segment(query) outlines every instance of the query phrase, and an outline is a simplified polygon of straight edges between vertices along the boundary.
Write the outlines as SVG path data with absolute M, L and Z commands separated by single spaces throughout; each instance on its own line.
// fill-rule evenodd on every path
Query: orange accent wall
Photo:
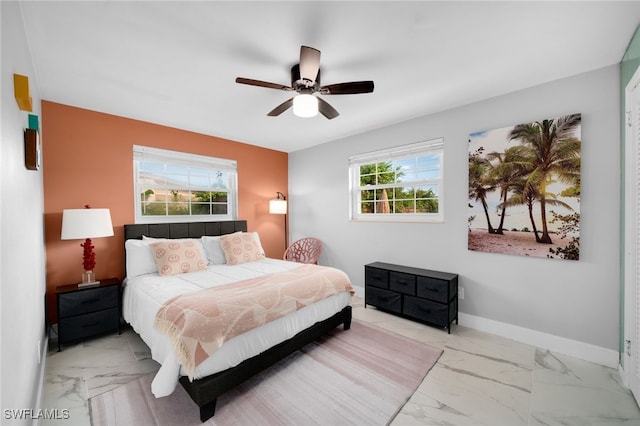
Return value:
M 283 215 L 269 215 L 268 208 L 269 200 L 275 197 L 277 191 L 288 193 L 288 154 L 282 152 L 224 139 L 88 110 L 42 100 L 42 142 L 44 193 L 47 292 L 50 321 L 56 322 L 55 288 L 80 281 L 82 269 L 82 241 L 62 241 L 60 237 L 62 210 L 68 208 L 82 208 L 86 203 L 95 208 L 110 208 L 115 237 L 92 239 L 96 254 L 96 278 L 124 277 L 123 225 L 134 221 L 133 145 L 140 145 L 236 160 L 238 165 L 238 218 L 248 220 L 248 231 L 258 231 L 267 257 L 281 258 L 285 248 Z

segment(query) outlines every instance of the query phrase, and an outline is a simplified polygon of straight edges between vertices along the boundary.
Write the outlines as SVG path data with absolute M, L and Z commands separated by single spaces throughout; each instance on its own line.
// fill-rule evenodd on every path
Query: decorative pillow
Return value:
M 155 238 L 142 235 L 142 240 L 145 244 L 149 245 L 156 242 L 181 242 L 190 241 L 194 242 L 200 252 L 200 253 L 205 260 L 209 264 L 207 253 L 203 244 L 202 240 L 199 238 L 180 238 L 176 239 L 164 238 Z
M 184 240 L 169 240 L 161 242 L 154 242 L 149 245 L 154 256 L 157 267 L 158 274 L 162 276 L 168 276 L 183 273 L 205 270 L 207 267 L 206 261 L 203 257 L 198 247 L 200 241 Z
M 263 250 L 254 233 L 235 233 L 233 234 L 225 235 L 220 237 L 220 244 L 224 252 L 227 264 L 234 265 L 260 260 L 265 258 Z

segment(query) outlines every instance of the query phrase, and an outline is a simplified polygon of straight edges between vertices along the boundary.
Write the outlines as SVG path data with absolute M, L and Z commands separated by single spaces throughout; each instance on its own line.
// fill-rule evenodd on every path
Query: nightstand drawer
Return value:
M 72 317 L 59 319 L 59 340 L 62 342 L 77 340 L 115 330 L 119 329 L 119 309 L 116 307 L 113 308 Z
M 107 287 L 99 287 L 61 294 L 58 295 L 58 304 L 59 316 L 62 318 L 93 312 L 118 306 L 118 286 L 111 286 Z
M 396 291 L 402 293 L 410 295 L 415 295 L 416 289 L 416 279 L 415 275 L 392 271 L 391 270 L 389 277 L 389 286 L 390 290 Z

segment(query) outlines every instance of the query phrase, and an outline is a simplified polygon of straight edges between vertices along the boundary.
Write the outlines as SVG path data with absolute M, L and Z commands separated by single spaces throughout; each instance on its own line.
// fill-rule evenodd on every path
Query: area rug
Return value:
M 441 350 L 384 330 L 375 326 L 354 320 L 350 330 L 336 329 L 218 398 L 215 415 L 204 425 L 384 425 L 390 422 L 412 395 L 442 354 Z M 149 390 L 153 375 L 148 375 L 106 393 L 96 396 L 90 400 L 91 421 L 93 426 L 114 425 L 122 426 L 129 425 L 201 425 L 198 408 L 179 384 L 170 396 L 156 399 Z

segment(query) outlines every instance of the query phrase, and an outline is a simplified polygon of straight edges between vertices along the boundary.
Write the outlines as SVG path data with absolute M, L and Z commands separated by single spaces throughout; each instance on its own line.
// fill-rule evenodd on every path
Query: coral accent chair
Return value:
M 322 244 L 319 239 L 307 237 L 298 240 L 291 244 L 286 250 L 283 257 L 284 260 L 311 264 L 317 264 L 319 258 L 322 250 Z

